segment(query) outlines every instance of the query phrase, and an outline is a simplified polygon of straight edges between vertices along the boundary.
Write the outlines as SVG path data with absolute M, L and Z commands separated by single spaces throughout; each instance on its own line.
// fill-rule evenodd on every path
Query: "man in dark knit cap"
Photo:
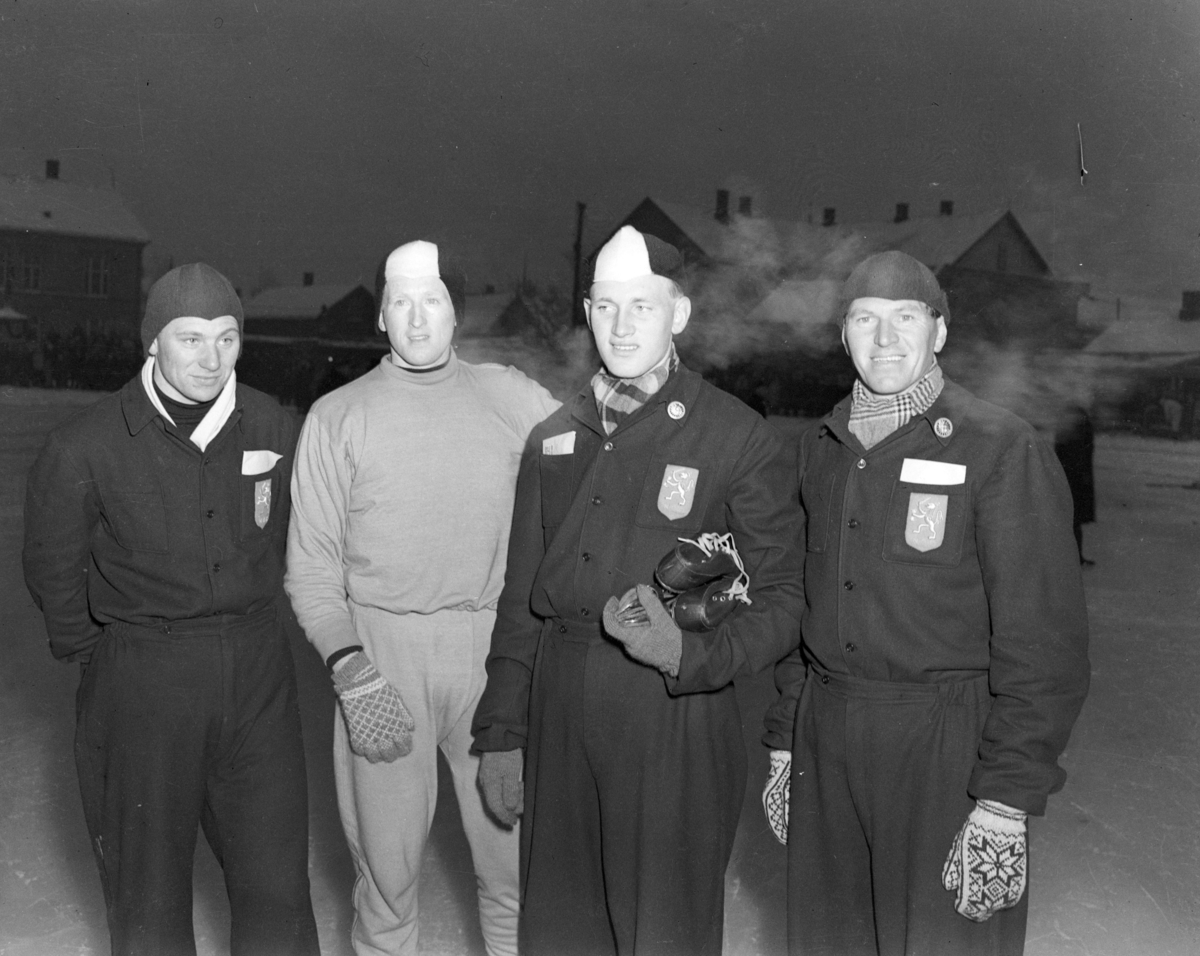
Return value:
M 859 374 L 852 394 L 800 440 L 800 495 L 806 522 L 802 647 L 776 667 L 781 696 L 766 719 L 772 769 L 764 797 L 769 823 L 789 850 L 789 950 L 792 954 L 954 956 L 1021 954 L 1027 911 L 1026 817 L 1041 814 L 1066 777 L 1057 763 L 1088 689 L 1087 616 L 1072 530 L 1071 495 L 1053 451 L 1027 423 L 945 379 L 935 357 L 946 341 L 949 316 L 945 296 L 929 269 L 901 252 L 872 255 L 856 267 L 844 285 L 842 340 Z
M 488 660 L 488 681 L 473 724 L 483 792 L 496 815 L 513 821 L 522 811 L 522 956 L 721 953 L 725 877 L 744 792 L 747 763 L 733 678 L 768 667 L 796 645 L 801 591 L 794 452 L 763 418 L 679 363 L 672 341 L 689 320 L 691 303 L 675 282 L 682 259 L 672 246 L 625 226 L 599 252 L 585 309 L 603 366 L 585 389 L 533 430 L 521 461 L 505 582 Z M 748 600 L 713 629 L 683 634 L 650 587 L 657 564 L 681 542 L 707 533 L 732 535 L 749 577 Z M 634 588 L 649 622 L 625 624 L 615 605 Z
M 147 357 L 142 371 L 119 392 L 80 412 L 53 431 L 29 474 L 25 519 L 25 581 L 44 616 L 52 654 L 80 664 L 75 751 L 85 819 L 102 880 L 113 956 L 194 954 L 192 872 L 198 826 L 224 869 L 231 914 L 232 956 L 319 953 L 309 893 L 307 789 L 294 667 L 279 613 L 296 423 L 272 398 L 236 383 L 234 368 L 241 348 L 242 306 L 227 278 L 198 262 L 174 269 L 154 283 L 140 330 Z

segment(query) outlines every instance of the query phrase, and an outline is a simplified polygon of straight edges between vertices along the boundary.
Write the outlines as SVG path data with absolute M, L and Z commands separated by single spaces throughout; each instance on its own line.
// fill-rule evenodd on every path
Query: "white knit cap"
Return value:
M 625 281 L 654 274 L 651 266 L 649 252 L 643 235 L 634 227 L 627 225 L 620 228 L 598 253 L 595 262 L 593 281 Z
M 400 246 L 390 253 L 386 261 L 384 269 L 385 279 L 440 277 L 437 245 L 428 241 L 417 240 Z

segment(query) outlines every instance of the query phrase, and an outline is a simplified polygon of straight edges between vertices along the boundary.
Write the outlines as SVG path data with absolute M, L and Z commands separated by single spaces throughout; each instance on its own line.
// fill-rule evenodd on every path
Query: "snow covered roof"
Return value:
M 357 284 L 317 284 L 306 286 L 282 286 L 265 289 L 243 302 L 246 319 L 289 319 L 304 320 L 317 318 L 321 312 L 347 296 L 357 288 Z
M 144 244 L 150 242 L 150 236 L 116 192 L 55 180 L 0 176 L 0 229 L 123 240 Z
M 1094 313 L 1112 314 L 1113 319 L 1106 329 L 1086 346 L 1084 352 L 1095 355 L 1133 355 L 1185 358 L 1200 355 L 1200 321 L 1179 321 L 1179 301 L 1121 296 L 1120 301 L 1120 319 L 1115 319 L 1116 300 L 1081 299 L 1080 306 L 1080 322 L 1095 318 Z

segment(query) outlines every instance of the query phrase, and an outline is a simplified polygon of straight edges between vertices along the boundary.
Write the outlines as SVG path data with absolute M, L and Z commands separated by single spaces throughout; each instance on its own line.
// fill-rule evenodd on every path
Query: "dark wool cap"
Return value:
M 146 350 L 166 325 L 176 318 L 188 316 L 211 320 L 228 315 L 236 319 L 241 333 L 244 316 L 241 302 L 231 283 L 220 273 L 204 263 L 192 263 L 175 268 L 158 279 L 150 289 L 141 326 L 141 340 Z
M 946 297 L 932 272 L 918 260 L 900 251 L 887 251 L 870 256 L 856 266 L 844 284 L 841 297 L 842 317 L 855 299 L 870 297 L 897 300 L 912 300 L 921 302 L 940 313 L 948 325 L 950 318 Z

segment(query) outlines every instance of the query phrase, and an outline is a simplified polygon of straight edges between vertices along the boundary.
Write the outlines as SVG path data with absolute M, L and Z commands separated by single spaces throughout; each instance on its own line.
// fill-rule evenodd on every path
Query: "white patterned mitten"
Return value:
M 943 869 L 942 882 L 945 889 L 956 893 L 955 908 L 958 913 L 976 922 L 983 922 L 998 911 L 1015 906 L 1025 892 L 1027 880 L 1027 856 L 1026 813 L 995 801 L 980 799 L 956 836 Z
M 790 752 L 782 750 L 770 750 L 770 769 L 762 797 L 765 814 L 770 828 L 780 843 L 786 845 L 788 837 L 791 766 L 792 757 Z
M 340 700 L 343 714 L 347 724 L 351 750 L 371 762 L 390 762 L 409 753 L 412 748 L 412 734 L 416 724 L 403 704 L 396 689 L 379 673 L 364 652 L 356 651 L 333 674 L 334 688 Z

